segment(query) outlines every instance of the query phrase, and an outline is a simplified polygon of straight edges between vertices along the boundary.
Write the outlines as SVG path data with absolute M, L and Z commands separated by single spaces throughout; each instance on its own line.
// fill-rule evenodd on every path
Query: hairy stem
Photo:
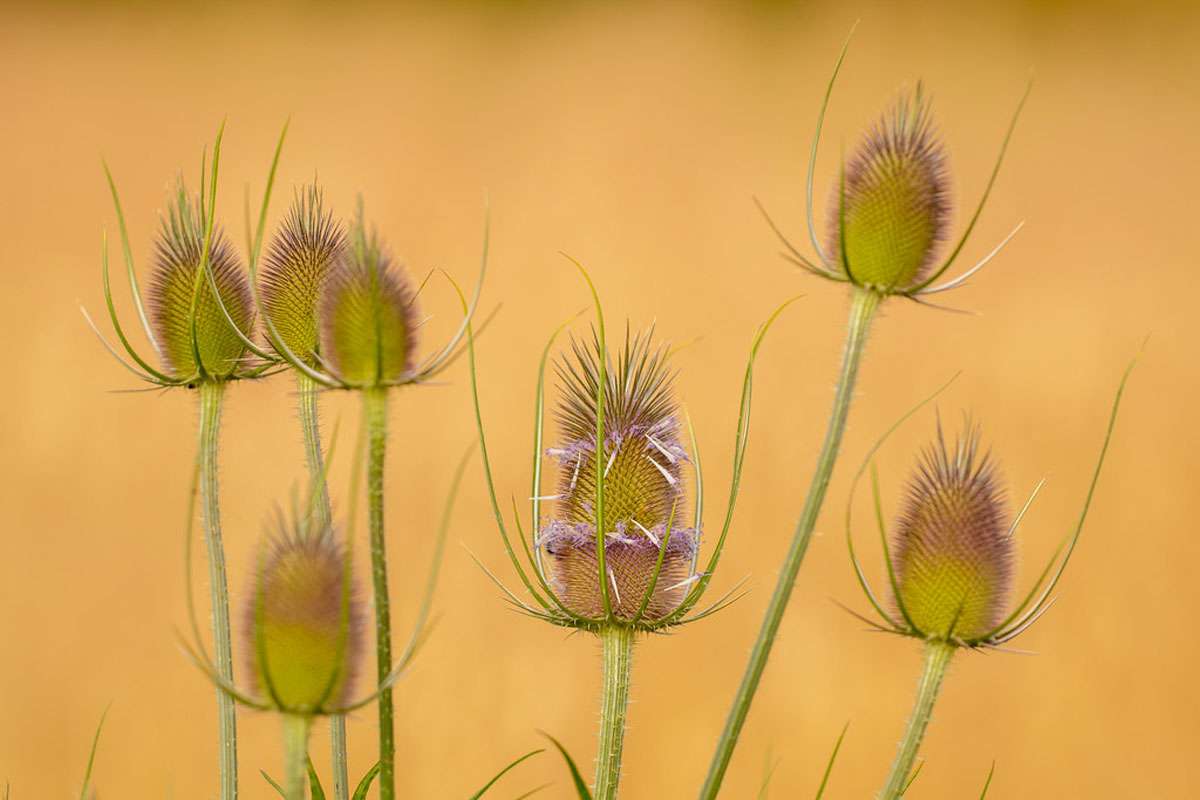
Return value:
M 882 296 L 866 289 L 854 288 L 839 378 L 824 440 L 804 505 L 740 685 L 712 760 L 700 797 L 709 800 L 717 796 L 764 671 L 820 511 L 840 448 L 868 332 Z
M 596 774 L 594 788 L 594 800 L 612 800 L 617 797 L 630 689 L 634 630 L 621 626 L 610 626 L 600 631 L 603 653 L 603 682 L 600 717 L 601 723 L 596 761 Z
M 914 762 L 927 727 L 948 666 L 955 649 L 955 645 L 939 641 L 931 641 L 926 644 L 923 670 L 918 686 L 916 700 L 903 738 L 884 787 L 879 796 L 880 800 L 895 800 L 902 796 L 907 786 Z
M 363 392 L 368 438 L 367 492 L 377 655 L 377 677 L 381 684 L 392 670 L 390 610 L 384 533 L 383 492 L 384 467 L 387 433 L 387 389 L 373 388 Z M 390 688 L 380 692 L 378 704 L 380 774 L 379 775 L 380 800 L 395 800 L 393 707 L 392 692 Z
M 226 564 L 221 532 L 219 506 L 218 446 L 224 383 L 204 380 L 199 386 L 200 416 L 198 443 L 203 524 L 209 569 L 214 658 L 218 675 L 228 683 L 233 683 L 233 671 Z M 236 800 L 238 792 L 236 716 L 235 701 L 222 689 L 217 687 L 220 779 L 222 800 Z
M 305 800 L 307 794 L 306 787 L 308 780 L 307 770 L 310 721 L 308 717 L 285 713 L 283 717 L 284 757 L 284 786 L 287 800 Z
M 312 490 L 312 520 L 319 531 L 330 529 L 332 522 L 332 513 L 321 441 L 319 418 L 319 387 L 309 376 L 296 371 L 298 413 L 303 433 L 306 459 Z M 329 716 L 333 795 L 336 800 L 349 800 L 347 744 L 345 718 L 342 714 Z

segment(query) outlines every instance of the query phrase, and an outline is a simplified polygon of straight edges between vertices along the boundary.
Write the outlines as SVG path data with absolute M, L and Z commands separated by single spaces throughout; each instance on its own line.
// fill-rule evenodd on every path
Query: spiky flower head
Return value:
M 969 427 L 955 442 L 953 448 L 948 447 L 939 424 L 935 442 L 926 450 L 907 486 L 907 499 L 896 527 L 894 558 L 897 594 L 895 599 L 901 613 L 917 633 L 925 637 L 971 642 L 982 639 L 1001 623 L 1010 589 L 1014 553 L 1005 499 L 992 458 L 979 452 L 979 430 Z
M 600 377 L 600 345 L 595 338 L 589 345 L 574 340 L 571 353 L 556 364 L 563 395 L 556 413 L 563 443 L 547 452 L 559 463 L 559 489 L 554 517 L 540 530 L 540 542 L 551 557 L 553 578 L 563 603 L 575 614 L 593 618 L 604 616 L 602 591 L 607 593 L 613 618 L 650 627 L 679 607 L 690 584 L 699 532 L 681 523 L 685 498 L 682 467 L 689 457 L 680 440 L 666 347 L 652 344 L 652 330 L 633 338 L 627 329 L 624 345 L 618 354 L 615 370 L 610 362 L 605 369 L 604 441 L 597 442 L 597 391 Z M 597 548 L 597 532 L 604 536 L 606 587 L 602 590 Z M 598 477 L 604 488 L 603 520 L 597 520 L 596 491 Z
M 265 311 L 282 343 L 297 357 L 315 367 L 320 336 L 318 322 L 319 302 L 329 275 L 344 246 L 344 229 L 325 208 L 321 189 L 314 184 L 297 190 L 287 217 L 271 242 L 265 257 L 261 285 L 261 297 Z
M 830 249 L 845 277 L 857 284 L 885 293 L 904 292 L 919 285 L 932 267 L 938 246 L 945 236 L 950 212 L 944 151 L 933 130 L 929 106 L 919 83 L 914 94 L 901 96 L 891 111 L 884 115 L 867 134 L 851 160 L 842 180 L 836 188 L 830 227 Z
M 246 649 L 256 691 L 275 709 L 288 713 L 302 715 L 322 714 L 347 704 L 362 652 L 361 612 L 347 559 L 329 529 L 315 535 L 282 534 L 255 575 L 254 589 L 246 610 L 248 639 Z
M 214 226 L 206 254 L 206 232 L 203 214 L 180 181 L 174 201 L 163 218 L 155 243 L 155 262 L 149 292 L 151 322 L 161 346 L 166 369 L 178 380 L 221 380 L 234 376 L 243 364 L 246 348 L 216 299 L 206 271 L 201 268 L 206 255 L 212 278 L 222 303 L 239 330 L 249 330 L 253 320 L 251 297 L 244 273 L 236 255 L 222 231 Z
M 322 305 L 322 355 L 332 372 L 345 384 L 359 388 L 379 387 L 401 383 L 412 374 L 414 366 L 416 317 L 415 298 L 405 275 L 395 266 L 374 233 L 366 233 L 360 221 L 350 246 L 343 249 L 332 270 Z

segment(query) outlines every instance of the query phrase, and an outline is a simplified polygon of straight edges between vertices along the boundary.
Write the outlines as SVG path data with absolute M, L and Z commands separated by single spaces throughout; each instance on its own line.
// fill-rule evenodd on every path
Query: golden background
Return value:
M 0 30 L 3 286 L 0 309 L 6 355 L 0 443 L 0 776 L 18 800 L 76 795 L 96 719 L 111 701 L 94 777 L 104 799 L 215 796 L 214 691 L 177 648 L 173 629 L 186 626 L 181 549 L 197 407 L 187 392 L 118 394 L 136 385 L 86 331 L 77 303 L 102 316 L 100 233 L 117 231 L 99 160 L 107 157 L 122 191 L 139 268 L 145 272 L 158 212 L 179 169 L 195 184 L 202 149 L 227 118 L 219 211 L 239 245 L 245 191 L 257 202 L 276 135 L 291 116 L 272 226 L 296 185 L 317 174 L 343 214 L 359 192 L 393 250 L 418 276 L 437 265 L 470 282 L 478 264 L 485 191 L 493 209 L 493 256 L 483 305 L 504 304 L 479 353 L 484 406 L 502 496 L 527 497 L 535 361 L 549 331 L 588 300 L 562 249 L 590 265 L 615 326 L 626 316 L 681 344 L 678 391 L 697 425 L 706 467 L 710 540 L 723 510 L 741 371 L 753 329 L 784 298 L 802 292 L 762 350 L 743 494 L 716 591 L 749 574 L 752 593 L 723 614 L 639 647 L 624 780 L 628 800 L 695 796 L 795 522 L 825 422 L 847 306 L 844 289 L 790 270 L 750 199 L 757 194 L 800 241 L 807 148 L 825 80 L 848 27 L 862 18 L 830 110 L 817 191 L 820 219 L 839 156 L 904 86 L 925 78 L 950 152 L 958 226 L 978 195 L 1031 67 L 1036 84 L 995 191 L 962 264 L 984 255 L 1019 219 L 1028 226 L 969 287 L 940 297 L 970 317 L 889 301 L 871 340 L 841 463 L 723 796 L 752 798 L 773 762 L 772 797 L 811 796 L 841 725 L 852 723 L 827 796 L 866 797 L 881 783 L 910 706 L 920 659 L 914 642 L 868 633 L 830 598 L 864 609 L 840 534 L 850 474 L 876 436 L 917 399 L 961 369 L 964 373 L 937 405 L 950 421 L 967 409 L 981 420 L 1016 498 L 1045 475 L 1050 481 L 1020 534 L 1022 587 L 1069 528 L 1079 508 L 1119 374 L 1147 336 L 1090 521 L 1050 614 L 1015 644 L 1039 655 L 963 655 L 955 662 L 925 745 L 914 798 L 976 797 L 994 759 L 993 798 L 1191 797 L 1200 778 L 1196 619 L 1199 608 L 1196 302 L 1200 25 L 1196 9 L 1147 3 L 837 4 L 524 4 L 363 7 L 52 5 L 6 9 Z M 432 642 L 397 691 L 401 796 L 465 798 L 512 757 L 544 744 L 536 728 L 559 735 L 590 774 L 598 693 L 598 645 L 513 614 L 467 555 L 464 544 L 512 584 L 475 462 L 455 519 Z M 412 616 L 452 466 L 474 435 L 463 365 L 442 385 L 394 393 L 387 499 L 398 638 Z M 235 609 L 242 605 L 263 521 L 304 477 L 289 380 L 231 389 L 222 451 L 224 519 Z M 276 719 L 242 713 L 244 797 L 271 797 L 257 769 L 279 770 Z M 890 514 L 914 452 L 933 430 L 932 409 L 896 434 L 879 459 Z M 553 781 L 542 797 L 568 797 L 565 769 L 547 752 L 506 778 L 497 798 Z M 334 487 L 343 510 L 355 398 L 329 396 L 324 427 L 343 426 Z M 443 283 L 425 295 L 429 346 L 453 327 L 454 303 Z M 355 775 L 373 761 L 373 710 L 350 721 Z M 859 535 L 875 576 L 881 563 L 867 527 Z M 134 320 L 120 274 L 115 294 L 129 324 Z M 312 753 L 325 767 L 327 736 L 319 729 Z

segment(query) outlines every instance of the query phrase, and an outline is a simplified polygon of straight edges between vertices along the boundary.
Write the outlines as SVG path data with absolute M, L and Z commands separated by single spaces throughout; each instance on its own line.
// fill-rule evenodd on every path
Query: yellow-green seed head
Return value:
M 249 668 L 258 693 L 280 711 L 304 715 L 324 713 L 347 703 L 362 651 L 360 611 L 345 554 L 328 531 L 319 535 L 300 537 L 286 534 L 259 569 L 247 612 Z
M 851 160 L 843 179 L 835 189 L 830 229 L 830 248 L 843 269 L 854 282 L 884 292 L 903 292 L 919 284 L 932 266 L 938 247 L 945 234 L 950 209 L 943 148 L 933 133 L 929 108 L 919 84 L 913 97 L 905 96 L 870 131 Z
M 322 306 L 322 356 L 337 376 L 350 385 L 358 387 L 375 387 L 401 382 L 412 373 L 415 350 L 415 301 L 406 279 L 392 264 L 376 239 L 359 234 L 354 246 L 345 248 L 331 273 Z
M 596 462 L 596 391 L 599 379 L 599 345 L 573 342 L 572 358 L 559 360 L 556 370 L 563 385 L 563 398 L 556 412 L 564 444 L 548 451 L 559 463 L 559 490 L 553 519 L 541 530 L 541 540 L 552 559 L 553 576 L 565 605 L 576 613 L 594 618 L 602 613 L 596 542 L 597 523 L 596 494 L 597 474 L 602 477 L 605 495 L 604 524 L 610 605 L 616 617 L 627 620 L 635 616 L 650 586 L 657 561 L 665 541 L 661 571 L 643 618 L 650 621 L 666 616 L 683 600 L 699 533 L 686 525 L 682 467 L 689 457 L 680 440 L 666 347 L 651 345 L 651 331 L 632 339 L 628 332 L 616 368 L 606 367 L 605 432 L 599 469 Z
M 908 485 L 907 500 L 897 526 L 894 554 L 898 591 L 897 604 L 920 636 L 971 642 L 985 636 L 1001 621 L 1010 588 L 1014 550 L 1008 526 L 1006 505 L 993 462 L 987 455 L 978 456 L 978 430 L 970 429 L 958 439 L 952 451 L 948 450 L 939 424 L 937 440 L 925 453 Z
M 220 380 L 232 376 L 242 364 L 246 351 L 244 344 L 232 328 L 214 297 L 208 278 L 200 269 L 205 237 L 204 221 L 181 183 L 174 202 L 163 219 L 155 244 L 155 263 L 149 287 L 150 313 L 155 332 L 161 344 L 166 367 L 177 379 L 204 378 Z M 244 273 L 232 248 L 220 230 L 214 226 L 208 256 L 214 280 L 225 308 L 240 330 L 249 331 L 253 321 L 251 297 Z
M 261 297 L 265 311 L 281 341 L 296 356 L 312 366 L 317 366 L 314 356 L 319 346 L 318 314 L 320 297 L 333 267 L 343 248 L 343 229 L 324 208 L 322 192 L 313 184 L 297 191 L 287 217 L 271 243 L 264 259 L 264 268 L 261 280 Z

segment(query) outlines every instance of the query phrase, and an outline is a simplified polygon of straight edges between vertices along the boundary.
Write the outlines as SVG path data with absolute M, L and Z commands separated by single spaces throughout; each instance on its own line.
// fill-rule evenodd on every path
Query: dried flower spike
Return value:
M 318 314 L 321 297 L 330 273 L 343 251 L 344 235 L 342 227 L 324 207 L 322 191 L 315 184 L 297 190 L 287 217 L 268 248 L 260 281 L 260 295 L 263 306 L 280 338 L 287 348 L 311 366 L 317 365 L 315 356 L 319 348 Z
M 925 452 L 918 468 L 909 481 L 906 504 L 895 531 L 896 604 L 923 638 L 977 640 L 993 630 L 1002 619 L 1010 588 L 1014 545 L 1009 532 L 1008 514 L 994 465 L 988 454 L 979 455 L 979 430 L 971 427 L 960 436 L 952 449 L 947 447 L 939 421 L 936 441 Z
M 312 716 L 347 704 L 362 653 L 361 611 L 346 558 L 329 530 L 316 535 L 302 537 L 283 533 L 257 572 L 254 591 L 246 608 L 247 628 L 246 651 L 255 690 L 280 712 Z

